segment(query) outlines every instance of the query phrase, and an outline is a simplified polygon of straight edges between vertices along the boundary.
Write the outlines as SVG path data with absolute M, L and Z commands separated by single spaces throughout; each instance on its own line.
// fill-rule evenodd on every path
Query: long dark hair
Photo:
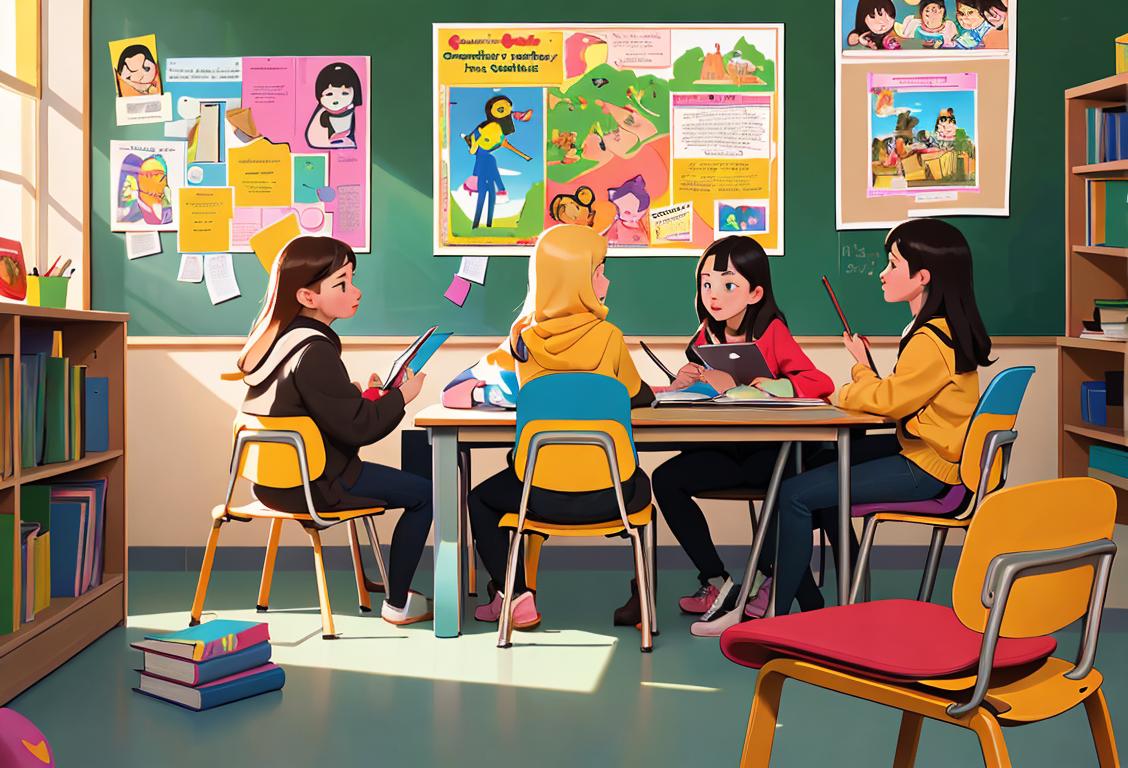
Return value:
M 714 270 L 721 271 L 732 269 L 748 280 L 752 289 L 758 286 L 764 290 L 760 302 L 748 306 L 743 320 L 737 332 L 748 341 L 753 341 L 762 335 L 772 320 L 777 318 L 786 325 L 786 320 L 776 303 L 773 291 L 768 257 L 760 244 L 750 236 L 732 235 L 715 241 L 703 252 L 696 269 L 696 309 L 698 317 L 718 343 L 726 343 L 726 323 L 712 318 L 701 298 L 701 274 L 705 264 L 710 256 L 714 257 Z
M 356 268 L 356 258 L 351 246 L 332 237 L 300 236 L 289 242 L 275 260 L 271 270 L 262 309 L 252 328 L 238 359 L 238 368 L 245 373 L 250 373 L 265 359 L 272 346 L 297 316 L 302 308 L 296 297 L 297 291 L 302 288 L 317 290 L 320 283 L 348 264 Z
M 895 244 L 899 254 L 907 263 L 912 275 L 926 268 L 930 275 L 925 301 L 910 330 L 901 341 L 899 352 L 903 351 L 914 332 L 931 320 L 943 318 L 947 321 L 954 349 L 957 373 L 967 373 L 994 362 L 990 357 L 992 343 L 979 312 L 974 291 L 971 249 L 962 233 L 954 226 L 938 219 L 920 218 L 906 221 L 893 228 L 885 238 L 885 249 L 888 255 Z
M 878 10 L 883 10 L 892 18 L 896 19 L 896 10 L 892 0 L 858 0 L 856 11 L 855 26 L 853 31 L 859 35 L 870 31 L 865 22 L 867 17 L 874 15 Z

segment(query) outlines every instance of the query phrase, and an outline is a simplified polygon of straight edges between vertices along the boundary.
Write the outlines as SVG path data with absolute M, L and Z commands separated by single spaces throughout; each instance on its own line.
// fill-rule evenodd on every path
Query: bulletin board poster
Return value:
M 435 254 L 528 255 L 541 231 L 560 222 L 591 226 L 608 238 L 611 256 L 696 255 L 713 240 L 732 233 L 754 236 L 770 255 L 783 254 L 783 24 L 502 25 L 434 24 L 435 145 L 434 242 Z
M 979 0 L 975 2 L 924 0 L 837 0 L 837 23 L 835 32 L 837 129 L 836 214 L 838 229 L 888 228 L 907 218 L 938 215 L 1008 215 L 1015 86 L 1016 0 Z

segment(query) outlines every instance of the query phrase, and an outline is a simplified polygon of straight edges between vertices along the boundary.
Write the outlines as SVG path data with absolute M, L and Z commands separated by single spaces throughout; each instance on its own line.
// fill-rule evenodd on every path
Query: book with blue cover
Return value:
M 144 666 L 142 671 L 151 675 L 175 682 L 195 686 L 199 686 L 252 669 L 259 667 L 270 661 L 272 649 L 268 642 L 262 642 L 227 655 L 219 656 L 206 661 L 198 662 L 166 655 L 142 648 L 134 643 L 132 647 L 144 650 Z
M 282 689 L 285 681 L 284 670 L 273 663 L 267 664 L 199 686 L 192 686 L 163 679 L 141 671 L 140 685 L 135 691 L 196 711 L 202 711 L 261 694 Z
M 101 452 L 109 450 L 109 379 L 105 377 L 87 377 L 86 382 L 85 409 L 85 452 Z
M 139 650 L 156 652 L 180 658 L 202 661 L 234 652 L 269 640 L 269 626 L 265 623 L 223 619 L 216 619 L 177 632 L 146 636 L 144 640 L 132 645 Z
M 83 557 L 86 551 L 86 541 L 88 506 L 80 502 L 50 502 L 51 548 L 51 597 L 76 597 L 82 594 Z

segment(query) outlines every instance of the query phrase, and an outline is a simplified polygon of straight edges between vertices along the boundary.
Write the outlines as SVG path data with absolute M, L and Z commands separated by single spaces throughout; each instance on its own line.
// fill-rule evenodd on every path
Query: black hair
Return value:
M 763 291 L 762 299 L 755 304 L 749 305 L 737 333 L 742 334 L 747 341 L 753 341 L 761 336 L 773 319 L 778 319 L 786 325 L 786 319 L 776 303 L 772 287 L 769 259 L 761 245 L 751 237 L 739 235 L 731 235 L 715 241 L 705 249 L 697 265 L 696 308 L 698 317 L 718 343 L 726 343 L 726 322 L 714 320 L 701 299 L 701 274 L 708 258 L 713 257 L 715 271 L 734 270 L 749 281 L 751 288 L 761 287 Z
M 934 319 L 946 319 L 954 349 L 957 373 L 967 373 L 994 362 L 990 357 L 992 343 L 980 314 L 974 293 L 971 249 L 962 233 L 954 226 L 940 219 L 920 218 L 906 221 L 893 228 L 885 238 L 885 253 L 890 254 L 894 245 L 913 275 L 926 268 L 930 275 L 925 301 L 910 330 L 902 340 L 899 349 L 900 355 L 917 329 Z
M 333 86 L 350 88 L 353 92 L 352 107 L 357 107 L 363 105 L 363 98 L 361 84 L 358 74 L 350 65 L 342 62 L 335 62 L 324 67 L 318 74 L 315 84 L 315 99 L 319 101 L 323 92 L 328 88 Z
M 1009 12 L 1008 6 L 1004 0 L 976 0 L 975 4 L 979 11 L 985 18 L 988 11 L 992 9 L 998 10 L 1005 14 Z M 997 29 L 1003 29 L 1000 25 Z
M 938 5 L 946 12 L 945 0 L 921 0 L 919 7 L 919 14 L 922 15 L 925 8 L 931 5 Z
M 884 11 L 892 18 L 896 18 L 896 11 L 892 0 L 858 0 L 856 15 L 854 32 L 859 35 L 870 31 L 868 27 L 865 23 L 866 18 L 873 15 L 878 11 Z
M 957 125 L 954 109 L 949 107 L 943 110 L 938 114 L 934 128 L 934 130 L 937 130 L 941 122 L 950 122 Z
M 147 46 L 140 44 L 132 44 L 123 49 L 118 59 L 116 73 L 120 74 L 127 60 L 139 54 L 143 54 L 146 60 L 151 61 L 156 64 L 155 58 Z

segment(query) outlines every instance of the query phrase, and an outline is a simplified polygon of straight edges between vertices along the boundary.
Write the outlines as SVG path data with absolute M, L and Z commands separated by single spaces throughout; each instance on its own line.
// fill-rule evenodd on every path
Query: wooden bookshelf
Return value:
M 1066 336 L 1058 340 L 1059 364 L 1059 476 L 1093 476 L 1110 482 L 1116 490 L 1119 502 L 1117 521 L 1128 524 L 1128 480 L 1122 479 L 1114 483 L 1103 473 L 1088 468 L 1088 452 L 1093 445 L 1107 445 L 1128 449 L 1128 440 L 1122 408 L 1109 409 L 1109 425 L 1102 427 L 1085 423 L 1081 420 L 1080 387 L 1082 381 L 1103 380 L 1105 371 L 1127 371 L 1128 343 L 1122 341 L 1079 338 L 1083 320 L 1091 320 L 1095 298 L 1128 298 L 1128 248 L 1087 245 L 1086 188 L 1088 178 L 1106 176 L 1121 178 L 1128 170 L 1128 160 L 1090 164 L 1087 157 L 1086 108 L 1128 104 L 1128 72 L 1065 90 L 1065 150 Z
M 78 460 L 21 469 L 19 450 L 20 376 L 19 365 L 13 365 L 13 413 L 18 415 L 12 428 L 15 474 L 0 480 L 0 514 L 14 515 L 16 536 L 19 530 L 21 486 L 51 480 L 75 480 L 103 477 L 107 479 L 102 583 L 76 598 L 52 598 L 50 607 L 38 614 L 33 622 L 22 624 L 16 632 L 0 635 L 0 705 L 4 704 L 70 659 L 107 631 L 124 623 L 127 609 L 126 484 L 125 456 L 126 314 L 32 307 L 0 302 L 0 352 L 19 360 L 22 334 L 26 329 L 43 328 L 63 331 L 63 352 L 73 365 L 87 365 L 88 376 L 109 378 L 109 451 L 90 453 Z M 19 613 L 20 549 L 17 538 L 13 595 L 0 595 L 0 599 L 12 599 L 14 609 Z

